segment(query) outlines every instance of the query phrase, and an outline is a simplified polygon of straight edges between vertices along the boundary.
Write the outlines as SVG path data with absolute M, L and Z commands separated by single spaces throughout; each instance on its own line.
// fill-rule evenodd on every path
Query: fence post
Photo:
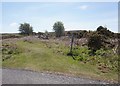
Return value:
M 70 52 L 72 55 L 72 51 L 74 39 L 74 34 L 72 34 L 71 45 Z

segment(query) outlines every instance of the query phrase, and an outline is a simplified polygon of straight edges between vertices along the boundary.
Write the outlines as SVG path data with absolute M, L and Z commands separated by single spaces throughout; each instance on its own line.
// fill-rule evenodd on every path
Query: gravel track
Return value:
M 70 76 L 60 75 L 48 73 L 37 72 L 25 70 L 9 69 L 2 69 L 2 84 L 109 84 L 103 81 L 95 80 L 94 80 L 82 78 L 74 77 Z

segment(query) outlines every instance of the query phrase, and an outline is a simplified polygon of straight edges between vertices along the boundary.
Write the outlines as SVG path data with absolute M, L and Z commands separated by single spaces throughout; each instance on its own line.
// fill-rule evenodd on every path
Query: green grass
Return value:
M 11 57 L 2 62 L 2 66 L 6 68 L 12 68 L 27 69 L 37 71 L 43 71 L 58 72 L 67 74 L 77 76 L 90 77 L 94 79 L 109 80 L 117 81 L 118 80 L 117 73 L 116 71 L 112 70 L 107 73 L 103 73 L 97 68 L 96 64 L 92 65 L 90 62 L 86 63 L 79 61 L 73 60 L 73 58 L 69 56 L 66 55 L 67 52 L 69 52 L 69 48 L 63 44 L 65 43 L 63 42 L 58 41 L 54 42 L 53 40 L 47 41 L 49 42 L 37 40 L 33 40 L 29 42 L 27 41 L 20 40 L 14 43 L 15 45 L 12 44 L 11 46 L 16 46 L 19 51 L 19 53 L 15 54 L 13 53 Z

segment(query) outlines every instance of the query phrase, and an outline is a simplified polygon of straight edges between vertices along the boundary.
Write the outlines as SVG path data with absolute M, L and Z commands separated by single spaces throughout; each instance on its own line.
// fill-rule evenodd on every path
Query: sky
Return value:
M 21 23 L 29 23 L 33 28 L 34 32 L 45 32 L 46 30 L 50 32 L 53 31 L 53 26 L 55 22 L 59 21 L 63 22 L 64 26 L 66 31 L 71 30 L 91 30 L 93 31 L 97 29 L 97 27 L 102 26 L 106 27 L 113 32 L 118 32 L 118 3 L 116 2 L 2 2 L 2 33 L 16 33 L 20 32 L 18 30 Z

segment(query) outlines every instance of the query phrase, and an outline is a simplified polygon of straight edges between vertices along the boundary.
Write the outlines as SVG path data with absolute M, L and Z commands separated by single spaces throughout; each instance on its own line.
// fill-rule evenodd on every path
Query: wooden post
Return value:
M 74 34 L 72 34 L 71 45 L 70 52 L 72 55 L 72 51 L 74 39 Z

